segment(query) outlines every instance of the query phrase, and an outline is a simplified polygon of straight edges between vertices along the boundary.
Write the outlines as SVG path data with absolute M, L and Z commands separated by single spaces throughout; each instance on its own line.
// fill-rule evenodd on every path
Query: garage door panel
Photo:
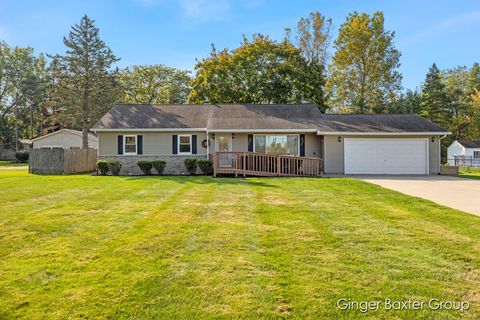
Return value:
M 428 174 L 428 145 L 426 139 L 379 139 L 371 138 L 369 139 L 347 138 L 344 141 L 345 169 L 345 174 Z

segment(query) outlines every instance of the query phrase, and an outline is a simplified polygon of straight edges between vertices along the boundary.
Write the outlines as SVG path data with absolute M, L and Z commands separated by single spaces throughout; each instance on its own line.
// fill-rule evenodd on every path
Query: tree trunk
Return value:
M 30 104 L 30 139 L 33 139 L 34 125 L 34 117 L 33 104 Z
M 88 124 L 88 116 L 89 112 L 88 99 L 88 94 L 86 89 L 84 89 L 82 100 L 82 148 L 87 149 L 88 147 L 88 129 L 89 131 Z
M 15 151 L 18 151 L 19 149 L 19 136 L 18 119 L 18 109 L 16 105 L 14 110 L 15 124 Z

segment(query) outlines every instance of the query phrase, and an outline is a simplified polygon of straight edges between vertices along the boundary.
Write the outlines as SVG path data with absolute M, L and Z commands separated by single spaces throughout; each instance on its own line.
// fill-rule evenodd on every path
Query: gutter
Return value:
M 440 136 L 447 137 L 445 136 L 450 135 L 453 133 L 447 132 L 448 133 L 442 132 L 351 132 L 345 131 L 325 132 L 317 131 L 317 135 L 324 135 L 328 136 L 329 135 L 352 136 L 373 136 L 377 135 L 382 136 L 406 136 L 427 135 L 431 135 Z
M 172 132 L 183 131 L 188 132 L 203 131 L 207 131 L 207 128 L 121 128 L 113 129 L 93 128 L 89 130 L 96 133 L 99 132 Z
M 212 129 L 207 131 L 213 133 L 219 132 L 223 132 L 242 133 L 279 133 L 277 132 L 284 133 L 316 133 L 319 131 L 316 129 Z
M 318 129 L 216 129 L 210 130 L 206 128 L 132 128 L 120 129 L 122 128 L 114 129 L 107 129 L 93 128 L 89 130 L 96 133 L 99 132 L 177 132 L 181 131 L 188 132 L 195 132 L 220 133 L 283 133 L 317 133 Z
M 442 136 L 441 140 L 452 133 L 450 132 L 364 132 L 332 131 L 321 131 L 317 129 L 219 129 L 197 128 L 121 128 L 113 129 L 93 128 L 89 130 L 96 133 L 99 132 L 176 132 L 180 131 L 189 132 L 226 133 L 230 132 L 233 133 L 315 133 L 318 135 L 323 135 L 327 136 L 331 135 L 350 136 L 373 136 L 377 135 L 388 136 L 403 136 L 426 135 Z

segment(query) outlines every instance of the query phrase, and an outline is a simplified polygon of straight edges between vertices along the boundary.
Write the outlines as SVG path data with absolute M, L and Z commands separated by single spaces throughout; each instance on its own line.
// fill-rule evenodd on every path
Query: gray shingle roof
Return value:
M 320 124 L 329 129 L 324 131 L 347 132 L 366 132 L 370 133 L 379 132 L 399 133 L 418 132 L 443 132 L 447 133 L 447 130 L 426 119 L 415 114 L 384 114 L 370 115 L 358 114 L 354 115 L 348 114 L 323 114 L 321 118 Z
M 270 129 L 277 130 L 287 129 L 298 130 L 318 130 L 322 132 L 370 132 L 408 133 L 413 132 L 431 132 L 448 133 L 445 129 L 417 115 L 412 114 L 400 115 L 355 115 L 333 114 L 321 114 L 315 105 L 307 104 L 292 105 L 280 104 L 275 105 L 247 104 L 186 105 L 131 105 L 125 104 L 113 106 L 110 111 L 98 121 L 93 130 L 100 129 L 177 129 L 240 130 Z
M 123 104 L 114 106 L 95 124 L 94 129 L 148 129 L 171 128 L 175 129 L 188 128 L 206 128 L 208 120 L 212 112 L 212 106 L 208 105 L 146 105 Z
M 459 143 L 466 148 L 480 148 L 480 140 L 458 140 Z
M 225 129 L 317 129 L 316 119 L 320 116 L 320 112 L 316 106 L 307 104 L 293 105 L 285 105 L 238 104 L 234 105 L 214 105 L 212 115 L 209 120 L 208 125 L 208 129 L 214 130 Z

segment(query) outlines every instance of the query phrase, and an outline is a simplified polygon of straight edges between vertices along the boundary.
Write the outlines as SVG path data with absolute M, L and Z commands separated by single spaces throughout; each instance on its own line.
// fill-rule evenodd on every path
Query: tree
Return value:
M 121 99 L 122 103 L 149 104 L 170 104 L 174 103 L 179 104 L 186 103 L 190 91 L 189 82 L 191 79 L 188 72 L 179 70 L 161 65 L 154 65 L 150 66 L 135 66 L 123 70 L 119 75 L 119 82 L 121 87 L 122 93 Z
M 67 90 L 61 94 L 67 96 L 70 103 L 66 104 L 65 112 L 69 115 L 69 123 L 74 127 L 81 127 L 83 138 L 83 148 L 88 148 L 88 130 L 95 121 L 108 110 L 118 94 L 116 82 L 116 70 L 112 70 L 114 63 L 119 60 L 108 46 L 99 38 L 99 29 L 94 25 L 94 21 L 85 15 L 79 24 L 73 26 L 68 36 L 63 40 L 67 50 L 63 56 L 56 56 L 61 79 L 60 90 Z
M 480 90 L 480 67 L 479 63 L 474 63 L 472 67 L 469 71 L 468 73 L 467 88 L 467 93 L 470 95 L 476 94 L 475 93 Z
M 333 24 L 332 19 L 324 16 L 318 12 L 313 12 L 306 18 L 301 18 L 298 22 L 295 30 L 294 41 L 291 35 L 292 32 L 290 28 L 286 28 L 287 39 L 299 48 L 309 64 L 313 64 L 320 65 L 325 71 L 328 60 L 330 56 L 329 51 L 331 43 L 331 32 Z
M 445 86 L 445 90 L 449 101 L 446 105 L 446 113 L 449 117 L 446 121 L 446 128 L 453 133 L 453 135 L 456 139 L 461 138 L 469 138 L 469 128 L 471 119 L 470 115 L 471 111 L 470 98 L 470 93 L 473 92 L 474 88 L 469 88 L 470 76 L 469 72 L 465 66 L 460 66 L 441 72 L 442 78 L 441 79 Z
M 41 127 L 41 133 L 48 133 L 56 131 L 71 122 L 69 118 L 72 115 L 65 111 L 68 110 L 74 110 L 75 100 L 68 87 L 69 83 L 62 80 L 65 76 L 62 72 L 62 68 L 58 56 L 52 58 L 46 70 L 46 82 L 45 93 L 46 99 L 41 117 L 42 118 Z
M 299 49 L 294 47 L 289 41 L 276 42 L 263 35 L 254 35 L 251 42 L 245 37 L 240 47 L 230 51 L 226 49 L 218 52 L 212 45 L 212 51 L 209 57 L 197 62 L 195 78 L 191 82 L 192 90 L 189 96 L 189 103 L 264 103 L 268 104 L 275 103 L 291 103 L 312 102 L 323 106 L 323 87 L 324 79 L 319 69 L 319 74 L 315 74 L 307 68 L 307 64 Z
M 396 70 L 400 65 L 400 53 L 395 47 L 393 41 L 395 33 L 384 30 L 384 17 L 382 12 L 377 12 L 370 16 L 365 13 L 354 12 L 348 16 L 345 23 L 340 27 L 338 37 L 335 42 L 336 51 L 331 64 L 328 87 L 332 94 L 332 103 L 335 109 L 344 112 L 352 112 L 367 113 L 375 111 L 382 111 L 389 102 L 393 100 L 401 86 L 401 74 Z
M 387 107 L 387 113 L 402 114 L 411 113 L 418 114 L 421 109 L 421 97 L 418 91 L 407 90 L 406 92 L 403 92 L 398 95 L 397 98 L 390 102 Z
M 25 123 L 28 123 L 28 129 L 23 136 L 32 139 L 36 136 L 42 134 L 43 115 L 46 104 L 46 89 L 48 81 L 47 74 L 46 61 L 44 55 L 42 54 L 34 59 L 33 72 L 24 82 L 22 86 L 25 108 L 26 106 L 28 112 L 25 115 Z
M 304 79 L 305 87 L 303 90 L 306 96 L 311 98 L 311 102 L 315 103 L 323 112 L 327 109 L 325 91 L 326 66 L 330 56 L 329 51 L 331 43 L 331 39 L 332 19 L 326 17 L 317 12 L 313 12 L 306 18 L 301 18 L 298 22 L 295 30 L 295 34 L 292 41 L 292 32 L 290 28 L 286 28 L 286 39 L 299 49 L 306 62 L 306 70 Z
M 11 47 L 5 42 L 0 42 L 0 139 L 3 146 L 8 148 L 13 146 L 17 151 L 19 148 L 19 140 L 23 130 L 28 130 L 28 125 L 29 121 L 25 119 L 24 114 L 28 111 L 27 104 L 28 92 L 27 88 L 36 76 L 37 68 L 36 70 L 37 58 L 34 54 L 32 48 Z
M 440 71 L 434 63 L 427 73 L 425 81 L 422 87 L 421 100 L 421 106 L 422 108 L 420 114 L 430 120 L 448 129 L 448 122 L 451 117 L 450 109 L 449 105 L 451 102 L 447 94 L 446 87 L 442 80 Z

